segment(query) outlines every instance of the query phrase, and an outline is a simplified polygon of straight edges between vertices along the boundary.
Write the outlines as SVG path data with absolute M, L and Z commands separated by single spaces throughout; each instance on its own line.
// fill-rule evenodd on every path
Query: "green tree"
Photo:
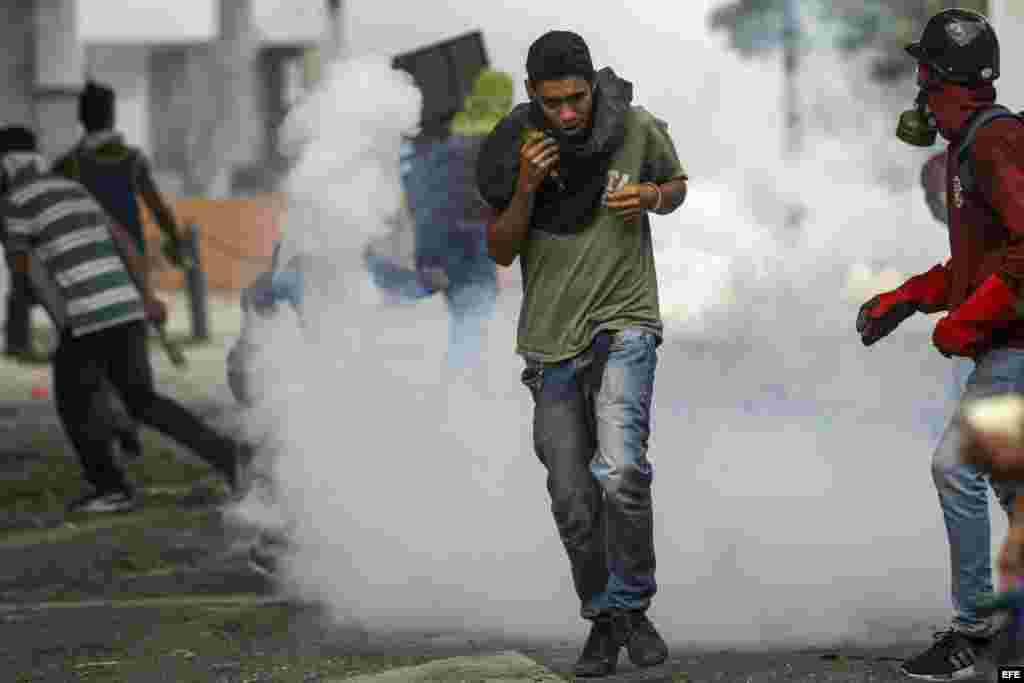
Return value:
M 798 50 L 819 49 L 835 49 L 845 54 L 873 48 L 880 55 L 873 61 L 872 76 L 879 81 L 897 80 L 909 74 L 913 67 L 912 61 L 906 58 L 903 47 L 918 37 L 929 17 L 945 8 L 956 6 L 987 13 L 987 0 L 957 0 L 953 2 L 941 0 L 793 0 L 804 23 L 813 23 L 815 31 L 801 31 L 796 39 Z M 731 47 L 747 57 L 763 55 L 783 47 L 784 9 L 788 0 L 732 0 L 712 10 L 708 18 L 711 30 L 726 32 Z

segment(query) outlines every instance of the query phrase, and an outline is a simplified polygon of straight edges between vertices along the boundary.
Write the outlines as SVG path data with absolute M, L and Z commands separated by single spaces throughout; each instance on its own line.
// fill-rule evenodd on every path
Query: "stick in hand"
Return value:
M 187 367 L 187 359 L 181 350 L 179 346 L 172 342 L 167 335 L 164 325 L 152 324 L 157 331 L 159 340 L 172 365 L 178 368 L 183 369 Z

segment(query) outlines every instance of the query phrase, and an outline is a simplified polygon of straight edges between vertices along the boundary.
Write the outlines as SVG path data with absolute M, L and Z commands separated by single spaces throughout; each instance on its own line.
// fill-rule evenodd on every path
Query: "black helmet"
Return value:
M 995 33 L 985 16 L 972 11 L 961 9 L 947 9 L 936 14 L 927 22 L 920 40 L 907 46 L 906 51 L 917 60 L 930 66 L 940 79 L 963 85 L 974 86 L 985 84 L 995 80 L 999 75 L 999 44 Z

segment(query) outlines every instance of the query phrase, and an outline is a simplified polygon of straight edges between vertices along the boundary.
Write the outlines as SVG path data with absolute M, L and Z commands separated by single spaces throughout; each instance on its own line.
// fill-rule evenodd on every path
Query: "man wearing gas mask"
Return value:
M 521 379 L 534 397 L 534 443 L 537 457 L 546 468 L 552 512 L 570 563 L 583 618 L 592 621 L 590 634 L 574 669 L 577 677 L 614 674 L 623 645 L 635 666 L 654 666 L 666 660 L 667 647 L 646 614 L 656 589 L 651 487 L 654 472 L 647 455 L 653 385 L 662 327 L 648 211 L 667 215 L 683 204 L 687 179 L 665 124 L 632 103 L 632 85 L 607 68 L 595 72 L 586 43 L 575 33 L 554 30 L 538 38 L 529 49 L 526 66 L 531 102 L 517 105 L 487 138 L 478 157 L 477 182 L 481 195 L 499 215 L 488 227 L 488 254 L 505 267 L 519 257 L 524 289 L 516 347 L 527 363 Z
M 960 402 L 1024 390 L 1024 323 L 1016 313 L 1024 276 L 1024 122 L 997 104 L 993 81 L 999 76 L 999 47 L 995 33 L 983 15 L 952 8 L 930 18 L 919 41 L 906 48 L 918 62 L 919 91 L 915 109 L 901 115 L 897 133 L 902 140 L 916 146 L 929 147 L 940 133 L 948 142 L 946 186 L 951 257 L 947 262 L 912 278 L 897 289 L 874 297 L 861 307 L 856 325 L 865 345 L 871 346 L 915 312 L 946 312 L 934 328 L 933 343 L 944 356 L 974 359 L 975 364 Z M 958 457 L 961 435 L 959 419 L 952 419 L 933 454 L 932 472 L 946 526 L 951 557 L 953 624 L 926 651 L 904 662 L 901 669 L 910 677 L 925 680 L 953 680 L 973 675 L 976 661 L 1000 629 L 998 620 L 978 614 L 978 597 L 992 590 L 990 523 L 984 474 L 972 466 L 961 464 Z M 999 501 L 1009 515 L 1018 485 L 991 481 Z

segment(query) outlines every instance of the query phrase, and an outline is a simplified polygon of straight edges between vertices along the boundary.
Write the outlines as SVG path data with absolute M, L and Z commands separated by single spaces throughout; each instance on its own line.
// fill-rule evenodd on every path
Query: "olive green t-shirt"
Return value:
M 662 329 L 650 224 L 646 213 L 639 224 L 628 225 L 615 213 L 602 205 L 587 228 L 571 235 L 556 235 L 531 227 L 520 254 L 524 291 L 518 326 L 517 352 L 528 359 L 551 363 L 568 359 L 584 351 L 598 332 L 633 327 L 649 330 L 660 336 Z M 625 140 L 609 166 L 606 193 L 633 183 L 652 182 L 660 184 L 686 175 L 664 124 L 642 108 L 634 106 L 627 115 Z

